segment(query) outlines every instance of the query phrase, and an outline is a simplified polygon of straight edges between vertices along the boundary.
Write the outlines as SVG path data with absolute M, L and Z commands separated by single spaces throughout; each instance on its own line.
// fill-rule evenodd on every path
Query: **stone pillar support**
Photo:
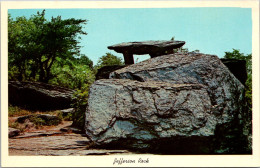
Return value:
M 123 53 L 123 54 L 126 66 L 127 65 L 134 64 L 134 61 L 133 54 L 127 51 L 126 51 L 124 52 Z

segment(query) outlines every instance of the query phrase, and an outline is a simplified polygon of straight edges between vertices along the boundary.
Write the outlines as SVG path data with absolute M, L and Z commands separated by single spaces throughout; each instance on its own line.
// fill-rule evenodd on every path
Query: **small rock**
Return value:
M 64 109 L 60 111 L 63 113 L 74 113 L 75 112 L 74 108 L 68 108 L 70 109 Z
M 8 133 L 9 137 L 10 138 L 16 136 L 18 136 L 20 134 L 20 130 L 14 128 L 10 128 L 9 126 L 8 130 L 9 134 Z
M 41 122 L 38 124 L 43 125 L 56 125 L 60 124 L 62 120 L 58 117 L 54 115 L 46 114 L 39 114 L 35 115 L 29 115 L 18 117 L 17 122 L 21 123 L 25 123 L 26 120 L 29 120 L 31 122 Z M 39 120 L 40 119 L 42 120 Z

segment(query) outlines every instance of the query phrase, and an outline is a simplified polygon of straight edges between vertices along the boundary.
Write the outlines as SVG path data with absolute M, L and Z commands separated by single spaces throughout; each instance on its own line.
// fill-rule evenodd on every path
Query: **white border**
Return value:
M 115 166 L 113 162 L 115 158 L 133 159 L 138 160 L 138 158 L 149 158 L 149 164 L 128 164 L 120 165 L 118 166 L 133 167 L 152 167 L 179 167 L 183 166 L 192 167 L 207 167 L 211 166 L 216 167 L 225 167 L 229 166 L 236 167 L 253 167 L 260 166 L 260 161 L 259 144 L 260 140 L 259 117 L 259 37 L 259 2 L 255 0 L 253 1 L 70 1 L 19 1 L 1 2 L 1 119 L 2 117 L 1 126 L 1 154 L 2 166 L 7 167 L 52 167 L 56 166 L 63 167 L 98 167 L 103 166 L 110 167 Z M 253 155 L 214 155 L 188 155 L 184 156 L 178 155 L 126 155 L 94 156 L 12 156 L 8 156 L 8 119 L 8 101 L 7 97 L 8 93 L 8 71 L 7 67 L 8 63 L 7 58 L 7 13 L 8 9 L 38 8 L 168 8 L 171 7 L 231 7 L 252 8 L 253 29 L 253 33 L 252 37 L 253 41 L 252 45 L 253 67 Z

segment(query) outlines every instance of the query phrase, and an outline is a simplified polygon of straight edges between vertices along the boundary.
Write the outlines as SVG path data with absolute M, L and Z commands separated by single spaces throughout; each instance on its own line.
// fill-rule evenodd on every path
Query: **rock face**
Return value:
M 136 150 L 150 151 L 167 154 L 206 154 L 229 153 L 245 153 L 241 128 L 243 108 L 242 109 L 244 87 L 239 81 L 216 56 L 193 53 L 185 54 L 172 54 L 154 58 L 135 64 L 129 66 L 111 73 L 109 77 L 116 79 L 100 80 L 95 82 L 90 89 L 88 106 L 86 114 L 86 133 L 93 142 L 98 145 L 112 147 L 126 147 Z
M 128 139 L 136 139 L 132 144 L 129 143 L 124 145 L 140 148 L 152 148 L 154 147 L 149 145 L 149 142 L 175 136 L 180 137 L 202 136 L 209 137 L 214 135 L 214 130 L 218 121 L 217 117 L 210 114 L 212 106 L 210 100 L 210 98 L 204 86 L 199 84 L 173 84 L 162 82 L 141 82 L 129 80 L 122 80 L 113 79 L 109 80 L 100 80 L 95 82 L 90 89 L 90 93 L 86 127 L 88 137 L 89 137 L 98 144 L 107 144 L 113 141 L 125 138 Z
M 111 78 L 124 79 L 129 79 L 141 81 L 161 81 L 176 84 L 202 84 L 206 86 L 209 95 L 211 99 L 211 103 L 214 107 L 216 113 L 220 113 L 223 118 L 223 121 L 225 121 L 225 117 L 228 116 L 230 111 L 240 111 L 238 102 L 241 102 L 243 98 L 243 91 L 244 87 L 239 81 L 218 58 L 217 56 L 207 55 L 196 53 L 190 53 L 186 54 L 174 54 L 158 57 L 141 62 L 138 64 L 131 65 L 122 69 L 112 72 L 110 75 Z
M 69 108 L 71 107 L 73 91 L 72 90 L 60 87 L 42 83 L 31 82 L 27 82 L 9 81 L 8 89 L 9 99 L 9 103 L 13 105 L 21 106 L 29 109 L 46 111 L 47 110 L 53 110 Z

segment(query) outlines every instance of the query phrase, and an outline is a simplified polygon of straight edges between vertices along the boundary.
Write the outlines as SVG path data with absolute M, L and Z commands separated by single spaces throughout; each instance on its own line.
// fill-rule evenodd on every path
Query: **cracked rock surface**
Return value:
M 228 69 L 219 59 L 217 56 L 201 54 L 199 53 L 189 53 L 185 54 L 174 54 L 158 57 L 141 62 L 138 64 L 134 64 L 124 68 L 111 73 L 109 78 L 125 79 L 129 79 L 143 81 L 158 81 L 167 82 L 175 84 L 204 84 L 211 99 L 211 103 L 213 106 L 212 113 L 218 113 L 220 121 L 224 123 L 231 119 L 232 119 L 231 115 L 236 112 L 237 113 L 242 110 L 240 104 L 243 100 L 243 95 L 244 87 L 239 81 Z
M 220 60 L 216 56 L 194 53 L 186 54 L 174 54 L 153 58 L 115 71 L 110 74 L 110 79 L 97 80 L 90 88 L 87 111 L 86 112 L 86 135 L 97 145 L 115 148 L 130 148 L 134 150 L 150 151 L 154 151 L 165 154 L 204 154 L 227 153 L 243 153 L 243 150 L 238 151 L 234 150 L 242 143 L 239 142 L 240 128 L 239 123 L 241 122 L 244 87 Z

